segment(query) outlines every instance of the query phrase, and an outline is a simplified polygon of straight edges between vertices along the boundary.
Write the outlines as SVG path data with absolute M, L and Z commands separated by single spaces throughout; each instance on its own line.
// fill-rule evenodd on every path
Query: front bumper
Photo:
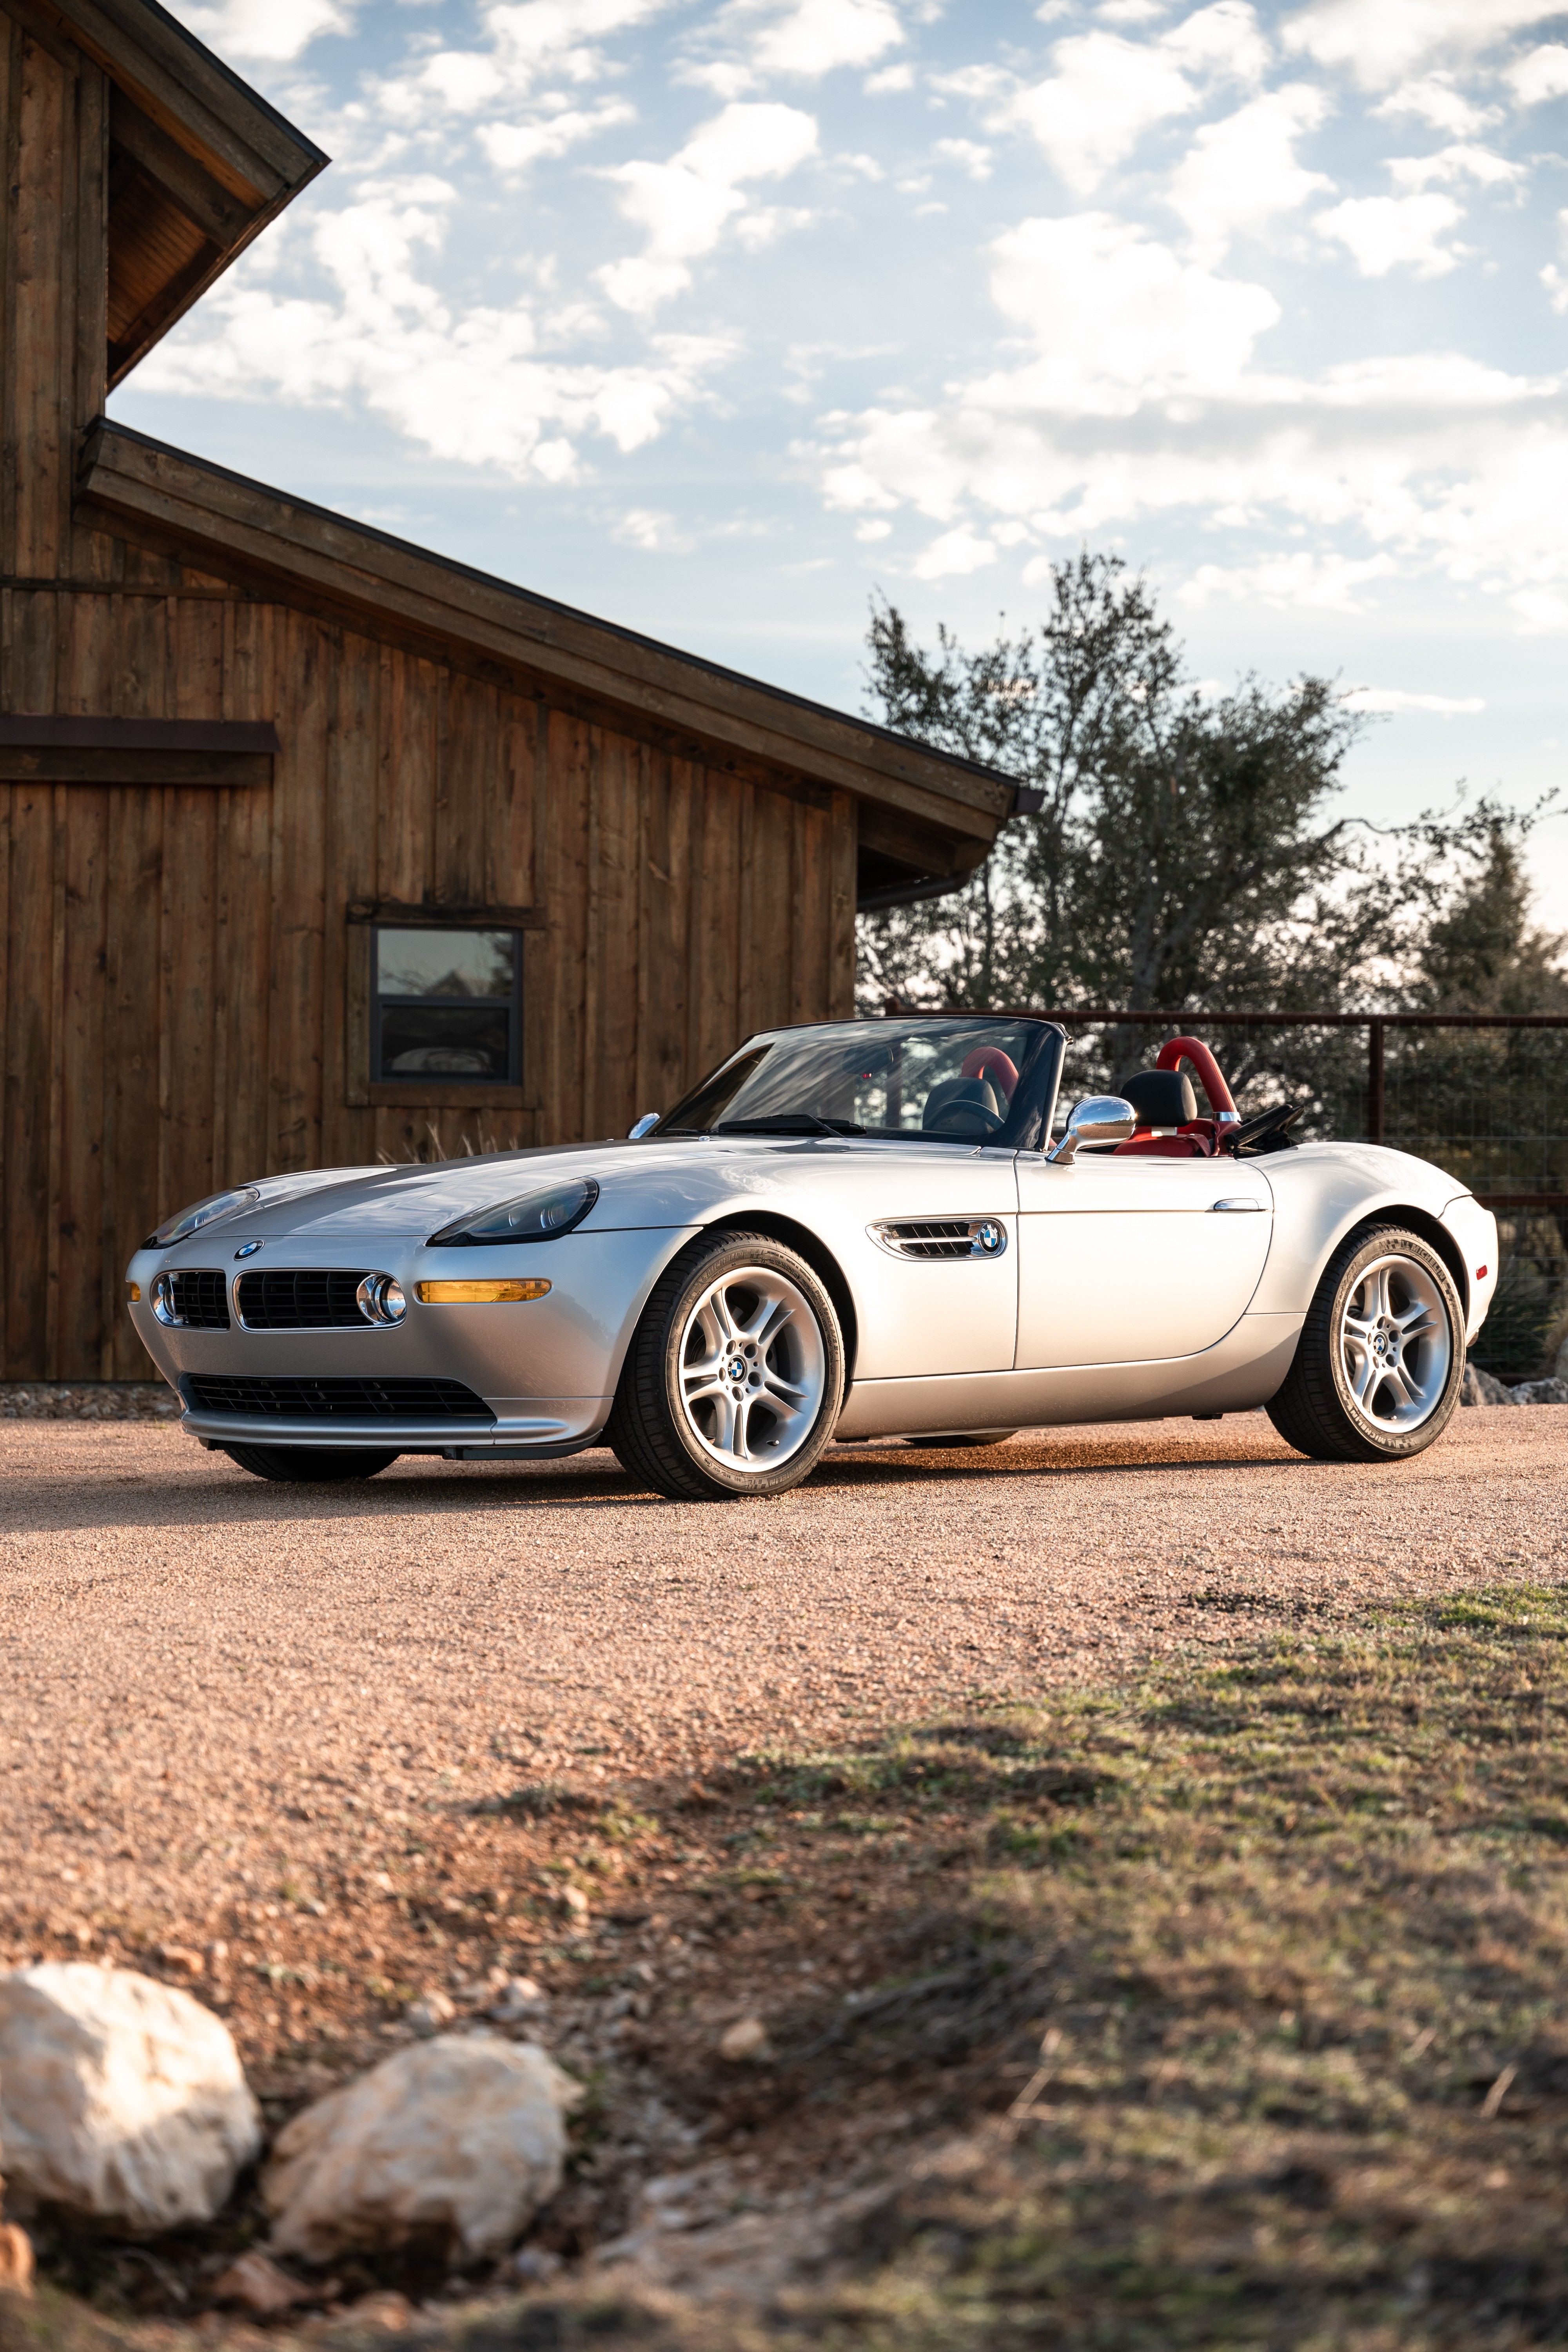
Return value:
M 426 1249 L 422 1237 L 258 1234 L 251 1224 L 244 1238 L 262 1238 L 268 1264 L 278 1268 L 376 1271 L 400 1281 L 410 1302 L 403 1322 L 382 1328 L 247 1329 L 237 1320 L 236 1236 L 216 1228 L 165 1253 L 140 1251 L 126 1272 L 142 1296 L 129 1310 L 144 1346 L 185 1404 L 182 1426 L 205 1445 L 268 1444 L 322 1449 L 364 1447 L 463 1460 L 546 1458 L 580 1450 L 598 1437 L 608 1417 L 625 1351 L 655 1279 L 691 1229 L 668 1227 L 575 1233 L 552 1242 L 480 1249 Z M 482 1403 L 484 1418 L 430 1412 L 299 1414 L 265 1410 L 213 1410 L 192 1395 L 194 1379 L 329 1381 L 335 1376 L 366 1382 L 458 1381 Z M 223 1269 L 230 1328 L 166 1327 L 151 1311 L 153 1279 L 160 1271 Z M 496 1304 L 425 1305 L 415 1297 L 418 1281 L 471 1275 L 546 1276 L 552 1287 L 544 1298 Z

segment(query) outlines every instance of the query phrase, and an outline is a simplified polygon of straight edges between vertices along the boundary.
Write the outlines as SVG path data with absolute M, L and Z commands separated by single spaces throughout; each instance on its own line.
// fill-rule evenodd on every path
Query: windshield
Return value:
M 1022 1076 L 1054 1032 L 1037 1023 L 954 1018 L 866 1021 L 791 1031 L 748 1045 L 662 1118 L 654 1133 L 753 1133 L 859 1135 L 976 1143 L 997 1139 L 1008 1126 Z

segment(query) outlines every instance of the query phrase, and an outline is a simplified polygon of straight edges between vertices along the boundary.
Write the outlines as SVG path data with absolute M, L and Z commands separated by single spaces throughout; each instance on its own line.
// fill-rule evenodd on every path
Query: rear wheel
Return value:
M 371 1477 L 398 1459 L 397 1452 L 360 1448 L 328 1448 L 264 1444 L 232 1445 L 223 1449 L 237 1465 L 255 1475 L 273 1481 L 297 1483 L 336 1483 Z
M 1436 1253 L 1419 1236 L 1394 1226 L 1375 1226 L 1351 1236 L 1329 1262 L 1306 1319 L 1291 1370 L 1267 1411 L 1286 1442 L 1314 1459 L 1376 1463 L 1405 1459 L 1424 1450 L 1442 1433 L 1457 1406 L 1464 1365 L 1464 1317 L 1450 1272 Z
M 629 1349 L 605 1436 L 629 1474 L 671 1499 L 713 1499 L 784 1493 L 807 1476 L 827 1444 L 841 1406 L 845 1370 L 842 1338 L 831 1300 L 816 1273 L 799 1255 L 766 1236 L 740 1234 L 696 1240 L 680 1252 L 656 1285 Z

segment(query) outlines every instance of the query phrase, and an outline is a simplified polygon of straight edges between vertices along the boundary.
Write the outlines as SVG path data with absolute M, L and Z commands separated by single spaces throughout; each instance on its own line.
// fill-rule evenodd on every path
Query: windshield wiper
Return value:
M 728 1120 L 715 1126 L 714 1134 L 755 1132 L 763 1134 L 800 1132 L 817 1133 L 832 1137 L 864 1134 L 864 1129 L 847 1121 L 831 1122 L 809 1111 L 799 1111 L 746 1119 Z

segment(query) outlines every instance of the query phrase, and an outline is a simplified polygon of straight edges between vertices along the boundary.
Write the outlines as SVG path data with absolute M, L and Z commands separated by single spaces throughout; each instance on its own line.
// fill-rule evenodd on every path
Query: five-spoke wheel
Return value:
M 618 1457 L 631 1473 L 672 1499 L 777 1493 L 795 1485 L 814 1467 L 831 1434 L 844 1392 L 844 1352 L 837 1318 L 824 1283 L 799 1255 L 765 1235 L 725 1234 L 697 1239 L 679 1254 L 657 1285 L 632 1339 L 606 1434 Z
M 1375 1225 L 1352 1235 L 1331 1258 L 1307 1316 L 1290 1372 L 1267 1410 L 1288 1444 L 1318 1459 L 1379 1462 L 1404 1458 L 1423 1450 L 1442 1432 L 1457 1405 L 1464 1360 L 1464 1317 L 1451 1271 L 1429 1243 L 1411 1232 Z

